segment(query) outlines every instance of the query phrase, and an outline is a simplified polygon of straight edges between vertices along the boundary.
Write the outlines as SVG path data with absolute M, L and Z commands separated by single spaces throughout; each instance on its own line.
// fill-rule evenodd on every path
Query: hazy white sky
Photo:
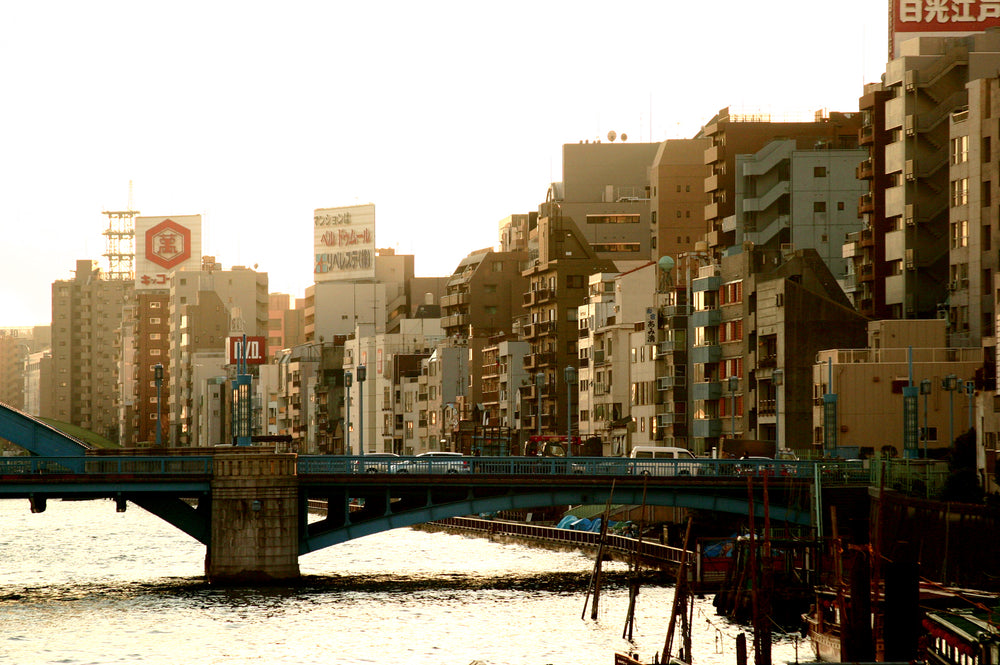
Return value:
M 884 0 L 653 0 L 641 2 L 343 2 L 82 2 L 65 0 L 0 3 L 0 225 L 0 327 L 50 323 L 50 283 L 71 277 L 77 259 L 96 259 L 106 269 L 103 209 L 123 210 L 133 181 L 133 207 L 145 215 L 203 215 L 203 253 L 215 255 L 224 267 L 256 264 L 270 275 L 271 290 L 301 296 L 312 279 L 312 210 L 373 201 L 377 214 L 377 246 L 415 254 L 418 275 L 446 275 L 472 250 L 496 245 L 499 219 L 537 209 L 550 182 L 561 177 L 561 145 L 626 131 L 630 142 L 690 137 L 721 108 L 803 114 L 820 108 L 855 112 L 863 83 L 878 80 L 887 59 L 887 8 Z

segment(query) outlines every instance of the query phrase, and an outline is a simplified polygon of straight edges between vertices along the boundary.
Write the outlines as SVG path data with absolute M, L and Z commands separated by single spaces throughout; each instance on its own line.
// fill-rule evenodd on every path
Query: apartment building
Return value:
M 562 181 L 551 185 L 546 197 L 547 211 L 539 210 L 539 215 L 556 216 L 550 208 L 555 207 L 564 225 L 575 224 L 584 240 L 590 244 L 597 257 L 614 261 L 625 269 L 624 261 L 637 265 L 650 259 L 653 255 L 650 201 L 650 169 L 660 147 L 660 143 L 621 143 L 581 142 L 563 145 Z
M 466 340 L 470 366 L 483 367 L 483 351 L 494 335 L 511 335 L 513 318 L 521 312 L 523 302 L 528 296 L 528 281 L 521 273 L 528 259 L 528 250 L 500 252 L 488 248 L 472 252 L 461 261 L 447 281 L 447 292 L 441 300 L 441 326 L 449 337 Z M 475 371 L 470 377 L 466 403 L 470 408 L 460 415 L 463 420 L 471 420 L 471 406 L 483 403 L 483 376 Z
M 134 281 L 110 280 L 91 260 L 77 260 L 74 278 L 52 283 L 52 360 L 54 391 L 53 417 L 92 431 L 112 441 L 120 440 L 117 385 L 117 357 L 115 353 L 115 335 L 121 324 L 124 306 L 134 291 Z
M 772 122 L 768 114 L 733 114 L 725 107 L 705 125 L 696 138 L 708 138 L 712 144 L 704 151 L 704 161 L 710 172 L 704 183 L 704 191 L 708 197 L 704 212 L 707 233 L 705 237 L 711 254 L 717 260 L 728 251 L 739 251 L 736 233 L 736 182 L 744 175 L 737 170 L 736 161 L 738 155 L 755 153 L 776 138 L 794 140 L 798 148 L 804 150 L 824 146 L 840 149 L 857 148 L 861 117 L 860 113 L 817 112 L 814 122 Z
M 949 245 L 954 207 L 954 222 L 969 221 L 964 217 L 971 203 L 967 161 L 952 165 L 951 114 L 970 105 L 967 83 L 994 75 L 1000 65 L 1000 30 L 960 37 L 920 37 L 902 43 L 899 56 L 888 63 L 881 83 L 868 85 L 860 102 L 863 124 L 859 138 L 870 154 L 859 168 L 859 176 L 867 180 L 870 190 L 859 199 L 858 213 L 864 216 L 864 227 L 844 251 L 852 261 L 859 286 L 852 296 L 861 313 L 880 318 L 933 318 L 945 312 L 958 317 L 963 311 L 950 312 L 949 301 L 952 271 L 961 274 L 961 268 L 952 268 Z M 970 135 L 966 127 L 957 129 L 956 157 L 968 160 L 970 154 L 979 154 L 981 144 L 964 151 L 962 136 Z M 982 320 L 956 322 L 959 335 L 965 335 L 964 324 L 980 329 Z M 977 184 L 977 205 L 981 204 L 981 187 Z
M 650 169 L 651 192 L 650 197 L 650 211 L 652 259 L 656 260 L 663 256 L 676 256 L 680 253 L 692 250 L 695 243 L 703 239 L 707 231 L 705 223 L 705 201 L 704 184 L 709 172 L 703 155 L 712 143 L 708 138 L 672 139 L 660 143 Z
M 808 422 L 810 412 L 808 391 L 815 352 L 835 345 L 829 341 L 843 339 L 849 343 L 863 334 L 864 319 L 854 311 L 841 288 L 814 249 L 777 252 L 746 246 L 742 252 L 724 257 L 721 263 L 701 267 L 692 284 L 693 297 L 691 362 L 692 366 L 693 449 L 700 453 L 737 453 L 750 446 L 810 449 L 812 433 L 796 431 L 797 423 Z
M 372 326 L 361 326 L 345 341 L 343 369 L 351 372 L 354 379 L 351 396 L 349 421 L 355 426 L 351 436 L 353 446 L 363 445 L 365 453 L 403 452 L 402 436 L 397 436 L 397 414 L 402 415 L 403 409 L 395 400 L 402 400 L 402 394 L 396 395 L 397 384 L 394 379 L 395 356 L 418 355 L 431 356 L 433 351 L 445 338 L 439 319 L 407 319 L 400 322 L 400 333 L 380 333 Z M 400 431 L 405 431 L 405 419 L 398 422 Z M 358 372 L 363 365 L 364 381 Z
M 197 419 L 193 411 L 192 383 L 196 367 L 192 354 L 200 352 L 225 352 L 230 334 L 267 337 L 268 327 L 268 275 L 242 266 L 234 266 L 226 272 L 212 257 L 203 257 L 201 270 L 180 270 L 170 273 L 168 305 L 170 350 L 169 359 L 164 365 L 164 385 L 168 386 L 166 401 L 169 416 L 164 416 L 164 445 L 179 446 L 190 445 L 193 425 Z
M 520 386 L 528 384 L 529 376 L 524 367 L 524 359 L 530 347 L 528 343 L 503 334 L 489 338 L 483 350 L 483 364 L 482 375 L 483 385 L 482 402 L 485 412 L 484 426 L 502 428 L 516 431 L 520 429 Z
M 741 246 L 748 241 L 757 247 L 772 250 L 787 248 L 814 248 L 839 281 L 846 286 L 848 265 L 843 256 L 843 246 L 849 234 L 860 230 L 861 224 L 856 212 L 856 201 L 867 188 L 856 176 L 859 163 L 868 155 L 862 149 L 839 149 L 824 143 L 801 150 L 792 139 L 775 139 L 755 153 L 736 156 L 735 165 L 738 176 L 735 183 L 736 206 L 734 219 L 736 244 Z
M 588 295 L 588 279 L 591 274 L 619 272 L 613 261 L 600 258 L 580 232 L 578 226 L 562 217 L 558 203 L 550 201 L 542 205 L 537 226 L 531 237 L 529 268 L 522 273 L 529 283 L 523 310 L 525 323 L 520 332 L 521 338 L 530 345 L 530 355 L 525 357 L 524 367 L 534 378 L 522 391 L 522 405 L 531 404 L 530 410 L 522 415 L 522 427 L 530 431 L 555 434 L 565 431 L 567 402 L 563 374 L 567 366 L 576 366 L 578 361 L 578 309 Z

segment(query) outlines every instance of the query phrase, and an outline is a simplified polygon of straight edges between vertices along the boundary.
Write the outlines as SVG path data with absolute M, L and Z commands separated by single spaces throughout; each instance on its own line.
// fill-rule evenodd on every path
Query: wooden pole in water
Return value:
M 613 479 L 602 522 L 598 548 L 593 572 L 588 587 L 583 610 L 581 614 L 581 619 L 585 619 L 587 606 L 592 589 L 594 596 L 592 607 L 591 618 L 596 621 L 597 617 L 601 580 L 600 581 L 603 553 L 603 549 L 605 544 L 607 531 L 607 523 L 614 491 L 615 481 Z
M 669 663 L 675 625 L 679 608 L 682 613 L 686 612 L 687 572 L 688 548 L 693 519 L 689 515 L 687 523 L 683 545 L 684 553 L 678 571 L 670 620 L 663 650 L 663 663 Z M 689 661 L 692 655 L 688 653 L 684 655 Z
M 639 576 L 641 564 L 641 550 L 643 534 L 645 523 L 646 499 L 648 476 L 643 476 L 643 494 L 639 525 L 635 549 L 633 553 L 633 558 L 629 583 L 629 603 L 625 626 L 623 630 L 623 638 L 632 641 L 634 624 L 636 599 L 639 593 Z

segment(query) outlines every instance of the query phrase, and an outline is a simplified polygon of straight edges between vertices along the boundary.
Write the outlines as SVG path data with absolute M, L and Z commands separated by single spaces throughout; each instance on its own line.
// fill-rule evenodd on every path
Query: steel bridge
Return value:
M 633 460 L 625 458 L 530 458 L 526 457 L 400 458 L 295 455 L 294 487 L 298 505 L 298 549 L 299 555 L 374 533 L 451 517 L 567 505 L 613 503 L 664 506 L 747 515 L 752 508 L 759 518 L 765 513 L 764 492 L 767 486 L 769 519 L 780 524 L 810 526 L 821 505 L 818 489 L 833 485 L 867 487 L 868 472 L 851 464 L 749 460 Z M 165 520 L 211 548 L 213 484 L 221 454 L 255 454 L 252 448 L 130 450 L 126 455 L 92 450 L 80 442 L 19 411 L 0 405 L 0 435 L 29 452 L 28 456 L 0 457 L 0 499 L 27 499 L 33 511 L 45 510 L 48 499 L 111 499 L 123 511 L 129 501 Z M 308 507 L 317 500 L 327 503 L 326 517 L 309 521 Z M 267 497 L 251 500 L 249 510 L 258 510 Z

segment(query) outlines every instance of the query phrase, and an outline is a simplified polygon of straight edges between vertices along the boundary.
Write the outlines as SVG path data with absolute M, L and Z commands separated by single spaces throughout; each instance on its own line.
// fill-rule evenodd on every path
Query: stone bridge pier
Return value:
M 295 454 L 233 452 L 214 456 L 211 486 L 211 533 L 206 555 L 205 570 L 209 583 L 262 583 L 299 578 L 299 509 Z

